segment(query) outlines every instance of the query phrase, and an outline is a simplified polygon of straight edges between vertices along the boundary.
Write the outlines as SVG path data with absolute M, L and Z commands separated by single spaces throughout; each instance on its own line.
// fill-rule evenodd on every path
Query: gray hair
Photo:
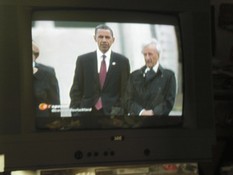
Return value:
M 157 50 L 157 51 L 160 57 L 162 50 L 160 44 L 157 39 L 153 38 L 149 41 L 145 42 L 142 46 L 142 53 L 143 53 L 144 48 L 150 45 L 154 45 L 156 50 Z

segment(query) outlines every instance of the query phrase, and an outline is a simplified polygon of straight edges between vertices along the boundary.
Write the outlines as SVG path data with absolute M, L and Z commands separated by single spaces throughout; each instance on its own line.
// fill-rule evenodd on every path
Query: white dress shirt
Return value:
M 108 71 L 110 61 L 111 49 L 109 49 L 104 55 L 98 48 L 97 50 L 97 64 L 98 68 L 97 66 L 98 70 L 98 74 L 100 71 L 101 63 L 103 59 L 103 57 L 101 56 L 105 55 L 106 57 L 105 56 L 106 67 L 106 71 Z

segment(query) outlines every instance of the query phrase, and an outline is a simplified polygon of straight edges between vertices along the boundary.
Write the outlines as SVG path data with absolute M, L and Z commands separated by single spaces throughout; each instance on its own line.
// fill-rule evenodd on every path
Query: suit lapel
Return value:
M 116 64 L 115 59 L 116 59 L 115 56 L 114 52 L 111 52 L 109 65 L 107 74 L 103 88 L 104 89 L 109 82 L 112 77 L 113 70 L 112 72 L 112 70 L 115 64 Z
M 89 63 L 88 62 L 89 66 L 87 66 L 91 69 L 87 70 L 89 73 L 92 69 L 93 71 L 93 73 L 95 78 L 94 82 L 97 82 L 99 88 L 100 88 L 99 77 L 98 70 L 97 65 L 98 67 L 97 62 L 97 55 L 96 51 L 92 53 L 91 59 Z

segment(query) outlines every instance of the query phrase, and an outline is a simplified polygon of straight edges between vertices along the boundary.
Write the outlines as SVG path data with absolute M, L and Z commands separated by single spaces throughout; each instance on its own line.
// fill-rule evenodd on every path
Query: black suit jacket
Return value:
M 149 80 L 146 79 L 145 73 L 146 65 L 140 69 L 133 72 L 130 76 L 127 88 L 126 98 L 126 102 L 128 107 L 128 111 L 130 115 L 139 115 L 140 111 L 143 109 L 149 110 L 152 109 L 155 115 L 160 116 L 164 115 L 168 115 L 172 109 L 175 101 L 176 89 L 176 82 L 174 73 L 171 70 L 165 69 L 160 65 L 157 73 L 153 73 L 149 78 Z
M 120 54 L 113 52 L 111 53 L 109 67 L 103 88 L 101 91 L 97 66 L 97 55 L 96 51 L 89 53 L 79 56 L 76 63 L 76 67 L 73 82 L 70 93 L 71 100 L 70 107 L 73 108 L 93 108 L 97 101 L 100 96 L 102 100 L 104 113 L 108 116 L 112 111 L 112 107 L 121 107 L 124 94 L 130 70 L 129 63 L 128 59 L 124 56 Z
M 54 68 L 38 63 L 36 63 L 35 66 L 39 70 L 34 74 L 33 75 L 34 90 L 35 98 L 35 106 L 37 114 L 37 116 L 42 116 L 46 117 L 51 116 L 59 116 L 60 113 L 51 113 L 51 108 L 43 111 L 41 109 L 40 111 L 38 107 L 41 103 L 45 103 L 49 105 L 59 105 L 60 103 L 60 99 L 58 82 L 56 76 Z

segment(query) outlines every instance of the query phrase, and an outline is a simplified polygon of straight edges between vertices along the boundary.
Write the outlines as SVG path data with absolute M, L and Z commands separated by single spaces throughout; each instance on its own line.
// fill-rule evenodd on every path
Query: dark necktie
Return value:
M 145 74 L 145 77 L 146 81 L 151 81 L 149 80 L 153 79 L 156 74 L 153 69 L 148 70 Z
M 107 57 L 104 55 L 102 56 L 103 58 L 101 62 L 101 65 L 99 75 L 99 79 L 101 88 L 102 90 L 106 77 L 106 72 L 107 74 L 106 65 L 105 58 Z M 99 110 L 102 108 L 102 101 L 100 96 L 95 106 L 96 109 Z

